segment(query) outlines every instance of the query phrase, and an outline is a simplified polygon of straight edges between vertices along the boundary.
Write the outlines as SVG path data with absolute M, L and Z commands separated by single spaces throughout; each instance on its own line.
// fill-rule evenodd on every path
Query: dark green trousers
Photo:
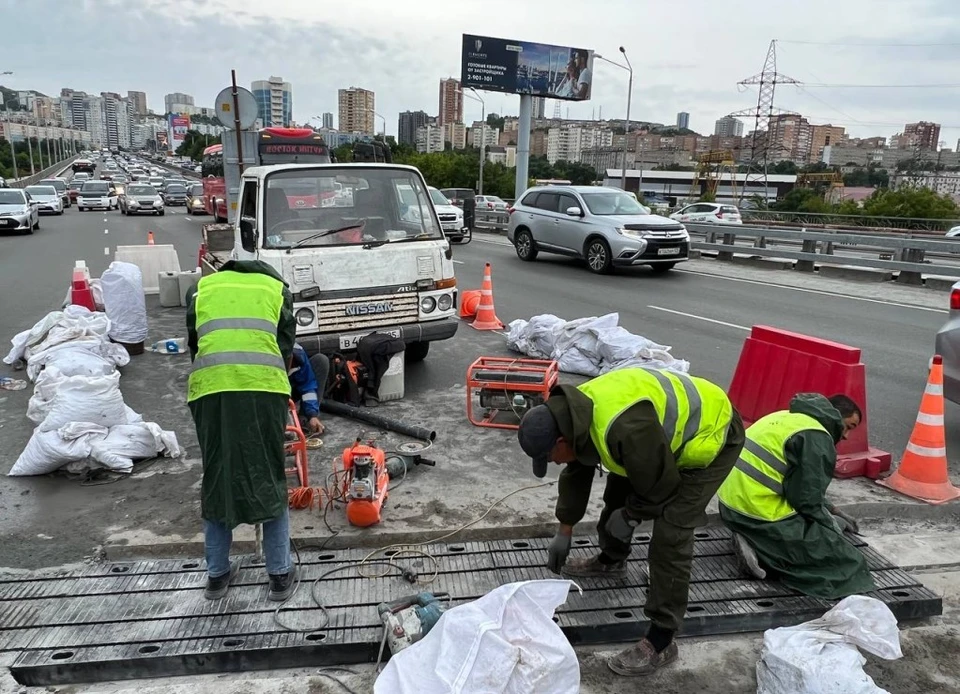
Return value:
M 652 537 L 649 547 L 649 591 L 644 613 L 651 622 L 666 629 L 678 631 L 686 611 L 694 548 L 694 529 L 706 523 L 706 507 L 736 462 L 744 443 L 744 428 L 739 414 L 734 410 L 725 445 L 711 464 L 707 468 L 681 471 L 681 485 L 677 495 L 664 509 L 662 515 L 654 520 Z M 604 554 L 615 560 L 625 560 L 629 555 L 632 547 L 607 534 L 605 527 L 610 515 L 625 506 L 627 497 L 634 492 L 627 477 L 611 474 L 607 478 L 603 499 L 604 507 L 598 523 L 599 545 Z

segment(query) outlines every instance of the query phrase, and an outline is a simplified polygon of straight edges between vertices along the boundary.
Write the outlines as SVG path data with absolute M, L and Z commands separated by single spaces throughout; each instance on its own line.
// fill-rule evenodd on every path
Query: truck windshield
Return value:
M 282 171 L 266 176 L 263 221 L 265 233 L 265 248 L 283 248 L 317 246 L 378 244 L 443 238 L 434 216 L 428 192 L 416 172 L 400 169 L 380 168 L 372 169 L 352 166 Z M 325 235 L 321 232 L 342 230 Z

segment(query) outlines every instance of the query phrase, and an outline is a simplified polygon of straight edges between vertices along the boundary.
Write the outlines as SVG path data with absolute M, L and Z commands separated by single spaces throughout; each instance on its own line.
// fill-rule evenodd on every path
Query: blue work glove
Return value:
M 558 531 L 548 548 L 548 557 L 547 568 L 554 573 L 559 574 L 566 561 L 570 551 L 572 542 L 572 536 Z
M 631 543 L 633 533 L 639 522 L 630 518 L 627 514 L 625 509 L 621 508 L 613 512 L 605 525 L 605 529 L 608 534 L 620 541 L 627 544 Z

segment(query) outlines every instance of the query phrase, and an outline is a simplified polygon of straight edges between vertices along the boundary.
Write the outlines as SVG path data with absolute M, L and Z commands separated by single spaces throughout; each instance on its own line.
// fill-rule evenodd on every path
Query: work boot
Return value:
M 238 562 L 232 562 L 228 573 L 218 577 L 214 578 L 208 576 L 204 592 L 204 597 L 209 600 L 215 600 L 223 598 L 227 593 L 230 583 L 237 573 L 239 566 Z
M 562 569 L 562 574 L 566 576 L 579 578 L 588 577 L 598 577 L 625 578 L 626 574 L 626 562 L 622 561 L 611 564 L 604 564 L 599 561 L 599 555 L 585 559 L 576 559 L 568 561 Z
M 740 569 L 746 574 L 758 579 L 762 580 L 766 578 L 766 571 L 760 567 L 758 558 L 755 551 L 749 543 L 739 534 L 733 532 L 733 542 L 735 551 Z
M 675 641 L 671 641 L 669 645 L 662 651 L 657 653 L 650 641 L 645 638 L 636 644 L 622 651 L 608 660 L 608 665 L 611 670 L 620 675 L 627 676 L 642 676 L 649 675 L 664 666 L 674 661 L 678 656 L 678 648 Z
M 270 589 L 268 597 L 269 601 L 283 602 L 290 598 L 296 588 L 297 582 L 297 566 L 293 565 L 292 569 L 288 573 L 280 575 L 269 575 Z

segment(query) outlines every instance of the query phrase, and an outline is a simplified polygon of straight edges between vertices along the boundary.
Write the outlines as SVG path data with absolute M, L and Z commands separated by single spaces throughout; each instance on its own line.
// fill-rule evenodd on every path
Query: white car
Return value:
M 26 187 L 25 190 L 32 200 L 38 204 L 38 212 L 60 215 L 64 213 L 63 201 L 60 194 L 54 186 L 50 185 L 32 185 Z
M 474 198 L 477 211 L 490 211 L 503 212 L 507 211 L 508 206 L 506 202 L 496 196 L 482 195 L 478 195 Z
M 955 238 L 960 237 L 960 226 L 955 226 L 946 231 L 945 237 L 950 238 Z
M 7 231 L 18 231 L 29 234 L 40 228 L 40 223 L 37 203 L 31 199 L 28 193 L 21 189 L 15 188 L 0 189 L 0 230 Z
M 463 210 L 453 204 L 436 188 L 428 187 L 431 201 L 438 216 L 444 234 L 448 239 L 458 242 L 470 241 L 471 230 L 465 226 Z
M 77 198 L 77 205 L 80 211 L 97 208 L 108 210 L 117 209 L 119 206 L 118 195 L 114 186 L 109 181 L 86 181 L 80 191 Z
M 682 222 L 739 225 L 743 224 L 739 209 L 735 206 L 727 204 L 701 202 L 688 205 L 670 215 L 670 219 Z

